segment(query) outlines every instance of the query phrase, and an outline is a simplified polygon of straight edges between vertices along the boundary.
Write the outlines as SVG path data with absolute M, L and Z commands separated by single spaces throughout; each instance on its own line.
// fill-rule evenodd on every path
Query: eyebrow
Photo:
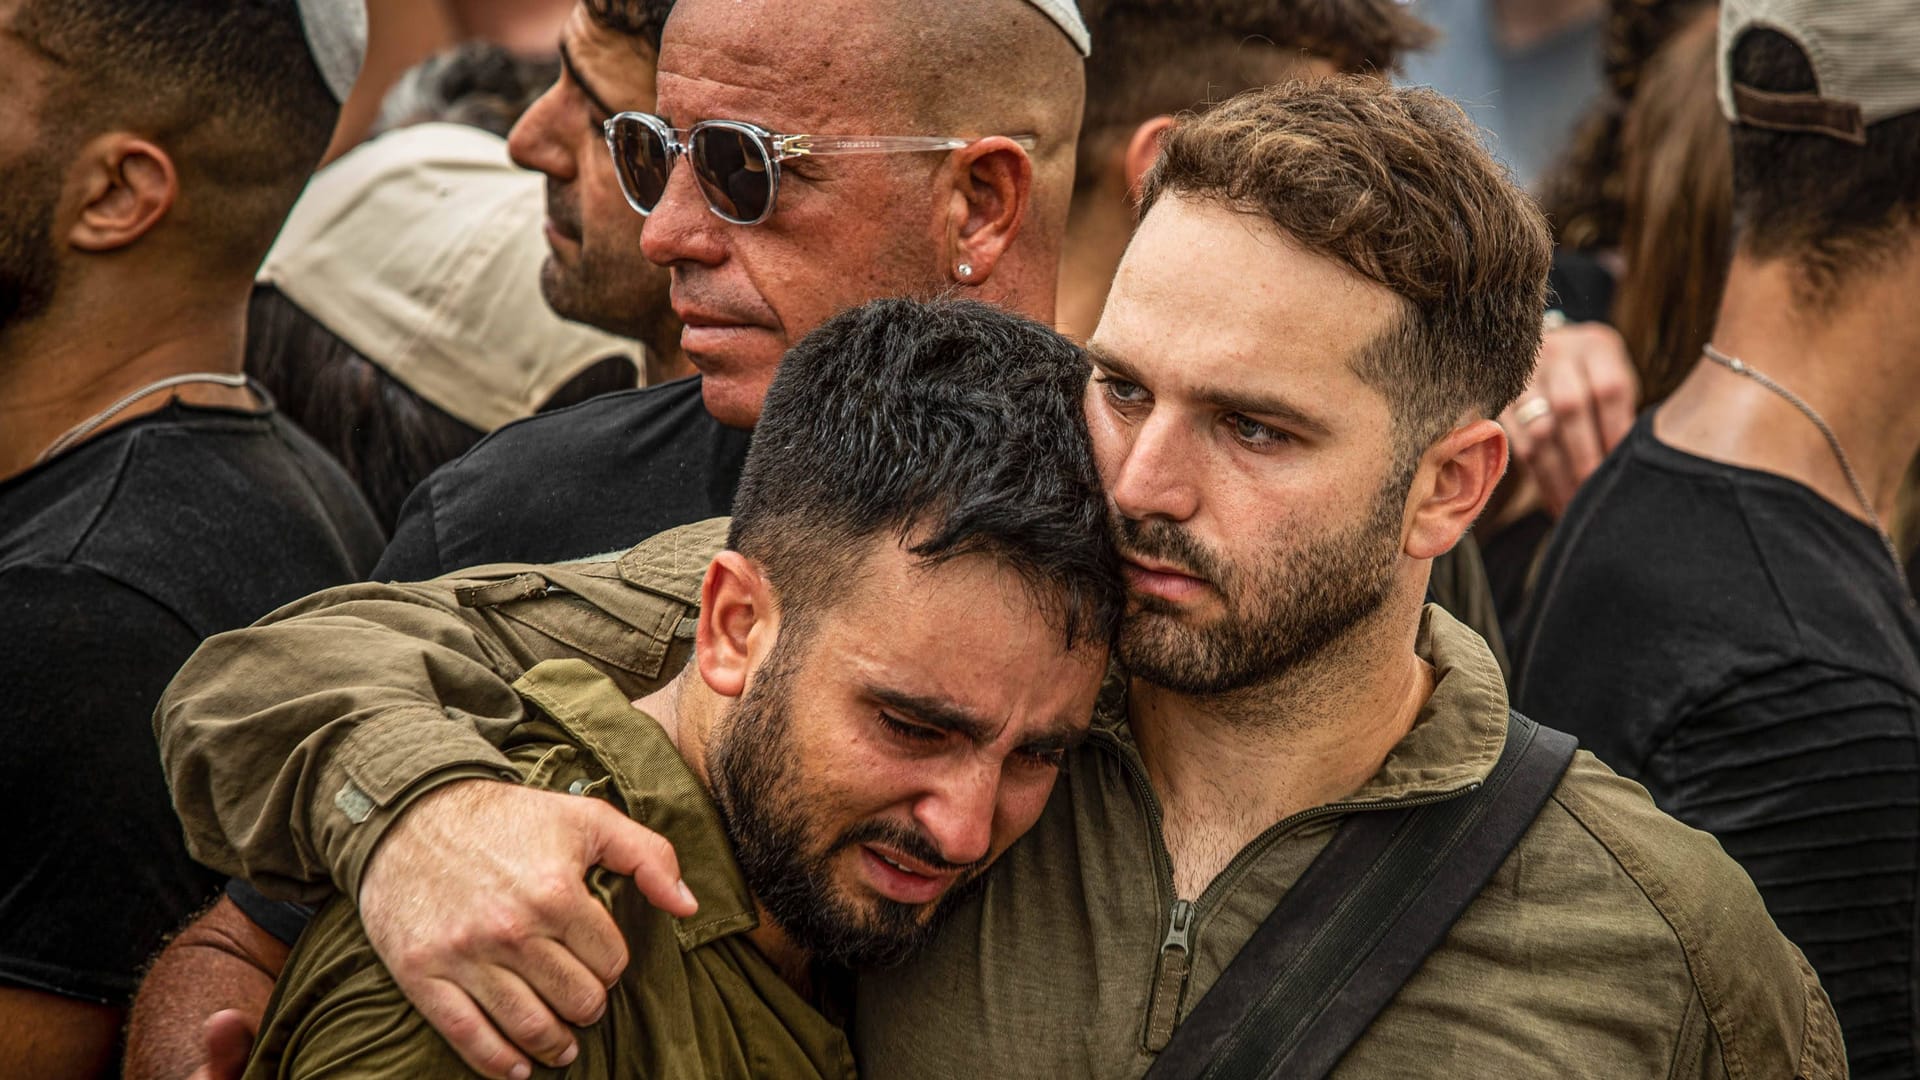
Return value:
M 571 56 L 566 44 L 562 41 L 558 50 L 561 64 L 570 79 L 579 89 L 592 105 L 609 117 L 616 115 L 618 111 L 610 108 L 581 74 Z
M 1249 392 L 1202 387 L 1191 395 L 1204 403 L 1226 411 L 1254 416 L 1270 417 L 1305 434 L 1325 438 L 1333 434 L 1326 424 L 1308 412 L 1278 397 Z M 1106 349 L 1091 344 L 1085 347 L 1095 364 L 1111 371 L 1127 381 L 1146 386 L 1145 382 L 1134 368 L 1124 360 Z
M 882 687 L 870 686 L 869 693 L 884 704 L 926 725 L 957 733 L 977 745 L 989 743 L 1000 725 L 975 716 L 947 702 Z M 1070 749 L 1086 740 L 1087 725 L 1069 723 L 1060 725 L 1022 743 L 1020 748 L 1031 750 Z

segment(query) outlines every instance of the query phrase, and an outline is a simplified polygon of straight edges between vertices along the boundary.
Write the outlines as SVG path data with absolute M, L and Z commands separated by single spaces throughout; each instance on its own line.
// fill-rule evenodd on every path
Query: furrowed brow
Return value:
M 916 721 L 931 726 L 958 733 L 976 743 L 990 742 L 998 726 L 945 702 L 882 687 L 869 687 L 870 693 L 884 704 L 906 714 Z
M 593 106 L 610 118 L 619 111 L 609 107 L 583 76 L 575 64 L 565 43 L 559 45 L 559 56 L 561 64 L 570 79 Z

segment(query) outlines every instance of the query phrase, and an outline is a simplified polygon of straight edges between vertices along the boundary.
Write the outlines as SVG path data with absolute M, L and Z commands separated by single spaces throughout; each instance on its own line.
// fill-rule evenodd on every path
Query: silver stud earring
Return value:
M 973 273 L 973 269 L 971 265 L 963 262 L 958 265 L 957 270 L 958 276 L 963 279 L 967 279 L 971 277 Z

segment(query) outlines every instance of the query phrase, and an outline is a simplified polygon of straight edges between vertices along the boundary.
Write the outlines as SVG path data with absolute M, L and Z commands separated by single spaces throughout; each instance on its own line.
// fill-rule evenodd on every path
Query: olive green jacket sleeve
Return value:
M 509 565 L 480 568 L 424 584 L 360 584 L 328 590 L 281 609 L 252 627 L 209 638 L 179 673 L 155 711 L 155 735 L 192 856 L 216 870 L 246 878 L 271 896 L 314 900 L 338 890 L 355 897 L 367 858 L 396 815 L 423 793 L 459 778 L 512 776 L 496 746 L 525 716 L 511 683 L 537 662 L 565 658 L 585 659 L 635 697 L 654 690 L 686 663 L 701 572 L 724 539 L 724 518 L 666 533 L 610 561 L 534 567 Z

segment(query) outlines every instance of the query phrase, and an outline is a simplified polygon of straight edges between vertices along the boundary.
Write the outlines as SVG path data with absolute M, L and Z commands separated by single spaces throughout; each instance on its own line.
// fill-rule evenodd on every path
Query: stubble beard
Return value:
M 1406 484 L 1395 474 L 1376 494 L 1363 520 L 1337 532 L 1306 537 L 1272 536 L 1265 548 L 1273 556 L 1253 564 L 1232 563 L 1205 548 L 1175 523 L 1163 520 L 1139 521 L 1113 515 L 1113 527 L 1122 552 L 1174 562 L 1209 581 L 1225 600 L 1226 612 L 1208 625 L 1197 626 L 1177 607 L 1155 597 L 1131 596 L 1115 649 L 1131 675 L 1177 693 L 1195 696 L 1224 694 L 1283 678 L 1326 654 L 1381 608 L 1393 588 Z
M 7 162 L 6 169 L 11 174 L 8 197 L 0 202 L 0 342 L 13 331 L 47 312 L 54 298 L 58 272 L 52 237 L 52 216 L 58 197 L 58 173 L 30 159 Z
M 860 822 L 823 845 L 813 824 L 816 810 L 832 803 L 810 785 L 792 743 L 785 702 L 794 667 L 790 637 L 800 628 L 789 626 L 752 684 L 724 717 L 707 756 L 712 793 L 746 884 L 774 922 L 816 960 L 856 968 L 886 967 L 902 962 L 925 946 L 949 911 L 978 885 L 980 867 L 972 868 L 965 884 L 951 889 L 931 906 L 903 904 L 877 895 L 866 907 L 848 898 L 836 885 L 833 867 L 841 853 L 862 843 L 883 843 L 936 868 L 948 867 L 927 839 L 903 827 L 877 819 Z

